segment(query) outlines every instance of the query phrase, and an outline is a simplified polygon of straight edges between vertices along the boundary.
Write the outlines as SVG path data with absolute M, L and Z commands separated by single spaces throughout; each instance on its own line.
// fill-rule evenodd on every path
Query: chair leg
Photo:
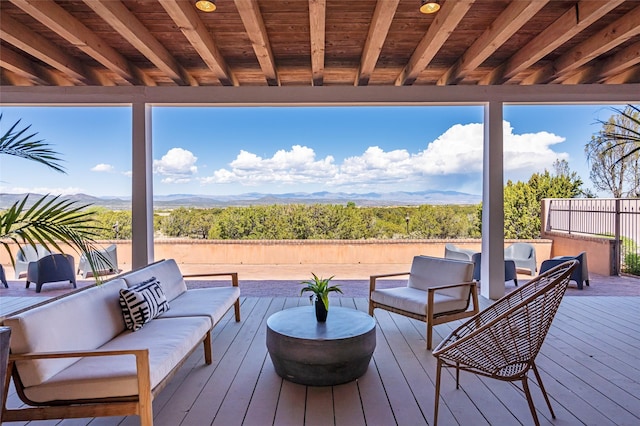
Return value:
M 432 336 L 433 332 L 431 323 L 428 322 L 427 325 L 426 344 L 426 348 L 427 350 L 431 350 L 432 348 Z
M 43 283 L 36 283 L 36 293 L 40 293 L 41 292 L 42 284 Z
M 526 374 L 522 377 L 522 382 L 523 390 L 526 396 L 527 400 L 533 419 L 536 426 L 540 426 L 539 420 L 536 411 L 530 391 Z
M 555 414 L 553 410 L 549 399 L 545 389 L 540 375 L 535 364 L 532 364 L 532 368 L 536 377 L 536 379 L 538 383 L 548 407 L 552 417 L 554 419 L 556 418 Z
M 438 415 L 439 403 L 440 392 L 441 372 L 442 366 L 442 362 L 438 357 L 436 375 L 435 394 L 434 417 L 434 426 L 437 426 Z
M 456 364 L 456 389 L 459 389 L 459 383 L 460 371 L 459 367 L 460 363 L 458 361 Z
M 27 279 L 25 288 L 28 289 L 30 285 L 30 283 Z

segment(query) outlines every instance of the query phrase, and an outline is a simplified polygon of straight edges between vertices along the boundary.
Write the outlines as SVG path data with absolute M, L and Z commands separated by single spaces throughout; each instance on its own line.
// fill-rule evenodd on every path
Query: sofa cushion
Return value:
M 238 287 L 217 287 L 215 288 L 191 289 L 171 301 L 171 309 L 160 316 L 160 318 L 194 316 L 205 316 L 211 319 L 211 328 L 217 323 L 240 296 L 240 291 Z
M 61 351 L 92 350 L 103 345 L 125 330 L 124 322 L 119 304 L 119 290 L 127 287 L 123 279 L 116 279 L 97 285 L 5 319 L 3 324 L 12 328 L 12 334 L 10 343 L 11 353 L 20 354 L 34 352 L 52 352 Z M 29 361 L 17 361 L 16 366 L 25 387 L 40 384 L 75 362 L 78 358 Z
M 427 292 L 417 289 L 409 287 L 399 287 L 401 288 L 382 289 L 373 291 L 370 297 L 372 301 L 398 309 L 421 315 L 427 315 Z M 455 298 L 437 291 L 434 295 L 434 315 L 441 313 L 467 309 L 467 299 L 462 300 Z
M 63 370 L 40 385 L 25 388 L 25 395 L 34 402 L 44 402 L 60 400 L 85 399 L 137 395 L 136 365 L 134 356 L 84 357 L 74 364 Z M 153 390 L 170 371 L 198 345 L 210 328 L 208 318 L 202 317 L 156 319 L 135 333 L 127 330 L 99 348 L 102 350 L 149 349 L 150 375 L 150 383 Z
M 165 294 L 168 301 L 170 302 L 181 294 L 187 290 L 186 284 L 176 262 L 172 259 L 169 259 L 156 262 L 141 269 L 132 272 L 125 275 L 124 278 L 129 288 L 153 277 L 156 277 Z
M 157 316 L 169 310 L 169 306 L 165 295 L 156 278 L 152 278 L 133 287 L 120 290 L 120 296 L 119 300 L 123 316 L 127 329 L 134 331 L 138 330 Z

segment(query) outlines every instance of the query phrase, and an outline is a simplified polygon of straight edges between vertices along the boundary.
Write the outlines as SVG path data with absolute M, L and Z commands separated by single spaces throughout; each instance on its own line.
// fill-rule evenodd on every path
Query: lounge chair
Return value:
M 576 256 L 560 256 L 545 260 L 541 263 L 540 273 L 548 270 L 560 264 L 569 260 L 577 260 L 581 265 L 573 271 L 569 280 L 576 282 L 578 289 L 583 290 L 583 284 L 589 285 L 589 277 L 587 259 L 587 253 L 583 251 Z
M 450 243 L 445 243 L 445 252 L 444 257 L 448 259 L 452 259 L 468 261 L 472 261 L 472 256 L 477 252 L 469 249 L 464 249 L 456 246 Z
M 434 419 L 434 426 L 437 424 L 442 368 L 455 368 L 456 388 L 459 388 L 459 374 L 461 370 L 487 377 L 509 382 L 521 382 L 535 424 L 540 425 L 528 384 L 528 371 L 533 370 L 552 417 L 556 418 L 535 363 L 535 359 L 541 347 L 566 290 L 571 272 L 579 266 L 577 260 L 571 260 L 542 273 L 527 283 L 497 301 L 491 306 L 469 319 L 455 330 L 434 349 L 433 354 L 437 360 Z
M 513 280 L 516 287 L 517 285 L 518 287 L 516 266 L 514 260 L 505 260 L 505 282 Z M 473 279 L 477 282 L 480 282 L 481 276 L 481 253 L 476 253 L 472 256 L 472 260 L 474 265 Z
M 526 243 L 514 243 L 505 248 L 504 255 L 505 259 L 514 261 L 517 269 L 526 269 L 533 277 L 537 270 L 537 266 L 535 248 L 532 244 Z
M 117 247 L 114 243 L 105 249 L 91 252 L 91 256 L 93 257 L 95 267 L 98 274 L 107 273 L 118 273 Z M 93 275 L 93 271 L 91 270 L 91 266 L 85 254 L 80 257 L 77 273 L 83 277 L 81 278 L 86 278 L 89 274 Z
M 76 287 L 76 278 L 74 264 L 74 260 L 71 255 L 61 254 L 51 254 L 29 264 L 27 274 L 26 288 L 29 288 L 31 282 L 36 284 L 36 293 L 40 293 L 43 284 L 54 282 L 69 281 L 75 289 Z
M 369 313 L 373 317 L 375 307 L 382 309 L 426 322 L 427 326 L 426 341 L 426 348 L 431 350 L 432 338 L 432 326 L 471 316 L 478 312 L 477 285 L 472 279 L 473 271 L 473 263 L 465 261 L 424 256 L 414 256 L 410 272 L 376 275 L 370 276 Z M 376 289 L 377 279 L 385 277 L 400 276 L 409 275 L 408 280 L 405 286 L 393 288 Z
M 17 254 L 15 258 L 15 279 L 20 279 L 22 275 L 27 273 L 29 263 L 36 261 L 41 258 L 52 253 L 43 247 L 44 246 L 38 244 L 35 248 L 30 245 L 24 245 L 19 249 Z

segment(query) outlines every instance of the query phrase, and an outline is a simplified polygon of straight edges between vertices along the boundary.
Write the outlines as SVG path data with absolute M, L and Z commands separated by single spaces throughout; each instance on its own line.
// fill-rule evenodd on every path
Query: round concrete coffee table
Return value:
M 376 345 L 375 320 L 364 312 L 341 307 L 330 306 L 326 323 L 317 322 L 314 307 L 307 306 L 282 310 L 268 317 L 266 344 L 277 374 L 290 381 L 304 385 L 321 386 L 336 385 L 354 380 L 365 373 Z

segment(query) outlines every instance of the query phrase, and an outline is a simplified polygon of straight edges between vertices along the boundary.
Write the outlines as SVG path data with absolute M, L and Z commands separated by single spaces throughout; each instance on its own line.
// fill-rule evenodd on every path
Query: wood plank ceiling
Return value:
M 623 84 L 640 82 L 640 0 L 514 0 L 444 0 L 439 12 L 427 16 L 418 11 L 420 0 L 218 0 L 215 13 L 200 12 L 190 0 L 0 0 L 0 84 L 12 86 L 127 86 L 217 86 L 458 85 Z

